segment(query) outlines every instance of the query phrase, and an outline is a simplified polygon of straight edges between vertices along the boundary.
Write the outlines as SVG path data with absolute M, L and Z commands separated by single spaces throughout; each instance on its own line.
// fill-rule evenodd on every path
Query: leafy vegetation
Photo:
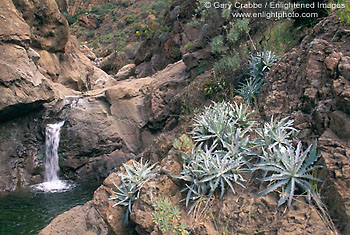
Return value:
M 262 181 L 272 182 L 264 191 L 258 194 L 258 196 L 262 196 L 276 190 L 281 187 L 283 187 L 278 204 L 279 207 L 288 200 L 288 207 L 290 207 L 292 202 L 293 196 L 295 195 L 296 187 L 299 186 L 303 190 L 309 194 L 309 201 L 311 198 L 312 186 L 308 180 L 317 181 L 322 181 L 312 176 L 312 172 L 317 168 L 322 167 L 313 165 L 320 156 L 316 152 L 316 142 L 311 150 L 312 144 L 304 151 L 302 151 L 302 144 L 299 142 L 296 149 L 290 145 L 282 148 L 272 147 L 270 153 L 265 152 L 266 156 L 262 157 L 264 162 L 256 165 L 257 169 L 267 172 L 272 172 L 272 175 L 259 179 Z M 274 156 L 267 156 L 270 154 Z
M 250 77 L 244 82 L 239 84 L 238 90 L 236 88 L 236 93 L 244 99 L 247 104 L 256 104 L 257 101 L 256 98 L 260 90 L 264 84 L 264 74 L 269 71 L 272 66 L 276 63 L 279 57 L 270 51 L 264 51 L 253 55 L 250 57 L 249 66 L 249 73 Z
M 305 35 L 305 31 L 300 28 L 293 28 L 293 19 L 283 19 L 272 24 L 269 24 L 264 34 L 264 37 L 261 39 L 259 39 L 264 41 L 263 47 L 267 50 L 273 51 L 278 54 L 283 54 L 289 49 L 297 45 L 300 39 Z
M 156 176 L 157 172 L 153 170 L 156 164 L 150 165 L 149 161 L 144 164 L 143 165 L 142 158 L 140 163 L 134 161 L 132 166 L 125 164 L 123 164 L 126 174 L 120 173 L 119 175 L 121 179 L 121 185 L 114 184 L 118 191 L 108 199 L 113 200 L 118 200 L 113 206 L 121 205 L 127 207 L 127 210 L 125 220 L 127 224 L 129 213 L 131 210 L 133 202 L 138 198 L 141 189 L 146 181 Z
M 173 0 L 159 0 L 155 2 L 152 5 L 151 9 L 155 11 L 156 13 L 160 15 L 164 15 L 166 11 L 166 10 L 170 5 L 172 1 Z
M 218 151 L 214 150 L 218 147 L 214 144 L 210 150 L 206 146 L 204 151 L 198 147 L 192 151 L 192 152 L 186 160 L 179 178 L 186 181 L 186 188 L 182 191 L 187 191 L 187 195 L 185 199 L 187 207 L 190 201 L 195 201 L 199 199 L 203 196 L 210 196 L 214 194 L 216 190 L 220 188 L 220 197 L 223 197 L 227 184 L 235 194 L 233 183 L 237 184 L 243 187 L 245 186 L 241 182 L 246 181 L 240 173 L 248 171 L 244 168 L 246 161 L 240 152 L 235 152 L 227 151 L 229 152 Z M 189 212 L 190 214 L 196 204 L 196 201 L 190 208 Z
M 152 213 L 153 221 L 158 227 L 162 232 L 172 232 L 172 234 L 177 235 L 185 235 L 190 233 L 185 229 L 188 227 L 180 222 L 181 216 L 180 211 L 178 207 L 172 205 L 169 198 L 166 197 L 159 200 L 153 203 L 154 210 Z
M 220 74 L 227 74 L 231 73 L 237 69 L 241 62 L 241 60 L 238 54 L 234 54 L 233 56 L 227 56 L 223 57 L 213 65 L 216 71 Z
M 320 166 L 313 165 L 319 157 L 316 150 L 317 143 L 303 151 L 301 142 L 296 139 L 298 132 L 293 126 L 293 120 L 286 118 L 280 120 L 272 117 L 269 123 L 264 123 L 263 127 L 259 128 L 256 122 L 252 119 L 254 112 L 249 110 L 248 106 L 241 104 L 222 102 L 213 104 L 204 108 L 203 112 L 195 116 L 191 136 L 193 141 L 185 134 L 174 142 L 174 147 L 180 151 L 183 159 L 183 168 L 178 178 L 186 181 L 186 186 L 182 191 L 187 193 L 184 199 L 187 208 L 192 203 L 187 213 L 191 213 L 202 198 L 209 198 L 219 193 L 220 199 L 228 187 L 235 194 L 237 185 L 245 188 L 245 177 L 248 172 L 261 171 L 265 174 L 260 180 L 264 182 L 270 182 L 266 189 L 258 195 L 262 196 L 282 188 L 278 205 L 282 205 L 288 200 L 289 208 L 295 195 L 305 190 L 311 198 L 319 201 L 317 195 L 313 190 L 313 185 L 308 181 L 321 181 L 311 174 Z M 250 135 L 254 130 L 256 133 L 255 138 L 251 140 Z
M 228 48 L 225 44 L 224 46 L 223 37 L 224 36 L 220 35 L 213 38 L 210 44 L 212 54 L 221 54 L 225 53 L 228 49 Z
M 236 91 L 237 95 L 241 96 L 246 103 L 249 104 L 256 104 L 257 102 L 257 98 L 256 100 L 257 95 L 262 87 L 264 86 L 264 81 L 261 79 L 255 79 L 252 77 L 250 77 L 245 83 L 241 83 L 238 85 L 238 89 L 236 89 Z
M 189 211 L 189 214 L 194 208 L 198 200 L 204 196 L 209 197 L 213 195 L 219 189 L 221 198 L 224 194 L 227 185 L 235 194 L 235 184 L 244 187 L 243 183 L 245 180 L 242 173 L 248 171 L 247 162 L 247 156 L 250 151 L 250 146 L 248 134 L 254 122 L 248 119 L 253 113 L 248 111 L 248 109 L 242 105 L 232 104 L 225 102 L 221 103 L 214 103 L 210 106 L 205 108 L 203 112 L 195 117 L 192 135 L 195 144 L 194 144 L 191 152 L 183 152 L 183 156 L 184 162 L 183 169 L 178 177 L 186 182 L 186 187 L 182 191 L 187 191 L 186 202 L 187 207 L 190 201 L 194 201 Z
M 343 22 L 349 25 L 350 23 L 350 4 L 345 0 L 338 0 L 338 4 L 344 4 L 344 8 L 341 8 L 337 9 L 337 13 L 339 17 L 340 22 Z

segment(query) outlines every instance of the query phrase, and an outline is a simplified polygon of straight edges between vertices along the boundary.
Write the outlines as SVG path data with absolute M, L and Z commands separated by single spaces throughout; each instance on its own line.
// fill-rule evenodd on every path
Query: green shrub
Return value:
M 89 31 L 86 37 L 87 41 L 88 40 L 94 37 L 95 33 L 95 32 L 96 31 L 92 30 L 90 31 Z
M 230 74 L 238 68 L 241 62 L 239 55 L 235 54 L 237 55 L 223 57 L 213 65 L 216 71 L 220 74 Z
M 247 163 L 243 156 L 243 152 L 235 152 L 227 151 L 229 152 L 215 151 L 216 145 L 213 145 L 211 149 L 205 148 L 205 150 L 200 149 L 200 146 L 194 149 L 185 162 L 182 170 L 178 178 L 182 179 L 186 181 L 186 187 L 181 191 L 188 191 L 185 199 L 186 203 L 186 207 L 188 206 L 190 201 L 194 201 L 188 213 L 191 213 L 195 206 L 198 199 L 204 196 L 208 196 L 209 197 L 214 194 L 217 190 L 221 190 L 220 199 L 224 194 L 227 184 L 235 194 L 234 183 L 239 185 L 245 187 L 241 182 L 247 181 L 241 175 L 242 172 L 247 172 L 246 163 Z
M 134 15 L 129 15 L 125 17 L 124 21 L 126 25 L 128 25 L 134 22 L 135 22 L 136 18 Z
M 180 211 L 178 207 L 172 205 L 169 198 L 166 197 L 159 200 L 154 203 L 153 202 L 154 212 L 152 212 L 153 221 L 158 227 L 162 232 L 172 232 L 172 234 L 177 235 L 185 235 L 190 233 L 185 229 L 188 227 L 180 222 L 181 216 Z
M 278 61 L 279 57 L 272 52 L 267 50 L 264 50 L 266 51 L 256 53 L 255 55 L 251 55 L 249 62 L 249 72 L 251 76 L 252 77 L 258 79 L 262 79 L 265 73 L 269 71 L 272 66 Z
M 222 145 L 224 141 L 230 143 L 232 139 L 230 139 L 235 132 L 239 129 L 243 131 L 243 133 L 248 132 L 252 126 L 255 122 L 250 119 L 254 112 L 249 112 L 247 107 L 245 107 L 241 104 L 239 105 L 235 103 L 232 104 L 227 102 L 216 103 L 214 102 L 211 106 L 205 107 L 202 113 L 197 115 L 193 120 L 194 121 L 193 128 L 192 132 L 191 132 L 193 140 L 198 144 L 202 145 L 203 144 L 208 146 L 217 144 Z
M 187 52 L 191 51 L 193 48 L 193 43 L 192 42 L 188 42 L 184 47 L 184 51 Z
M 224 45 L 223 36 L 224 35 L 220 35 L 215 37 L 211 40 L 210 46 L 211 48 L 211 52 L 214 54 L 221 54 L 225 53 L 228 49 L 228 47 Z
M 227 39 L 229 43 L 233 44 L 238 40 L 240 33 L 235 27 L 232 27 L 229 31 L 229 33 L 227 35 Z
M 281 149 L 291 145 L 291 142 L 298 134 L 300 132 L 293 127 L 294 120 L 289 119 L 289 117 L 286 117 L 280 120 L 277 119 L 272 116 L 269 122 L 265 122 L 263 128 L 256 128 L 256 132 L 259 138 L 259 145 L 264 148 L 265 152 L 270 152 L 272 148 Z
M 133 4 L 131 3 L 134 1 L 130 1 L 126 0 L 124 1 L 120 0 L 116 2 L 116 4 L 118 7 L 122 7 L 125 8 Z
M 102 36 L 100 42 L 107 44 L 111 43 L 113 38 L 115 37 L 115 32 L 111 32 L 107 34 Z
M 198 200 L 204 196 L 209 197 L 220 191 L 220 198 L 224 195 L 225 190 L 228 186 L 235 194 L 235 184 L 245 187 L 242 182 L 246 182 L 241 173 L 249 171 L 247 155 L 251 152 L 250 147 L 251 146 L 248 135 L 254 122 L 249 119 L 253 113 L 248 111 L 247 107 L 243 107 L 243 105 L 232 104 L 225 102 L 220 103 L 214 103 L 210 106 L 205 108 L 203 112 L 193 119 L 194 121 L 193 130 L 191 134 L 195 144 L 191 151 L 183 152 L 182 156 L 184 160 L 183 169 L 178 177 L 186 182 L 186 187 L 181 191 L 188 191 L 185 199 L 187 207 L 190 201 L 194 202 L 190 208 L 189 213 L 193 210 L 196 205 Z
M 268 39 L 265 44 L 265 49 L 268 50 L 273 51 L 279 54 L 283 54 L 289 49 L 297 45 L 297 44 L 303 36 L 305 36 L 301 28 L 294 28 L 292 19 L 283 19 L 269 25 L 264 34 L 265 36 L 263 37 L 268 38 Z
M 204 86 L 204 94 L 209 97 L 223 90 L 225 90 L 224 89 L 226 85 L 224 81 L 214 78 L 211 82 L 205 85 Z
M 347 24 L 350 24 L 350 4 L 345 0 L 338 0 L 338 4 L 344 4 L 344 8 L 341 8 L 337 9 L 337 13 L 339 17 L 340 22 L 343 22 Z
M 264 85 L 264 81 L 262 79 L 258 79 L 251 77 L 244 83 L 241 83 L 239 84 L 237 89 L 236 90 L 236 94 L 242 97 L 244 101 L 248 104 L 252 105 L 257 103 L 257 99 L 256 98 L 260 90 Z
M 92 45 L 94 49 L 95 49 L 99 48 L 99 44 L 97 40 L 94 40 Z
M 250 22 L 248 18 L 244 18 L 242 19 L 238 19 L 233 26 L 234 27 L 235 27 L 241 32 L 246 32 L 246 34 L 249 30 L 249 22 Z
M 152 10 L 153 10 L 159 15 L 164 15 L 166 11 L 171 4 L 172 0 L 159 0 L 155 1 L 152 5 Z

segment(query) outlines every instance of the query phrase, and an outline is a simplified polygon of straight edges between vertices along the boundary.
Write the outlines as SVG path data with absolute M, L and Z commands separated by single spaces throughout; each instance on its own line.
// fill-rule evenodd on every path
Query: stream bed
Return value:
M 81 205 L 92 199 L 94 190 L 100 185 L 97 183 L 93 185 L 83 184 L 85 185 L 78 185 L 69 191 L 52 193 L 50 192 L 41 192 L 25 189 L 16 192 L 6 193 L 0 193 L 0 235 L 12 235 L 23 234 L 27 235 L 32 234 L 36 234 L 51 222 L 50 221 L 58 215 L 78 205 Z

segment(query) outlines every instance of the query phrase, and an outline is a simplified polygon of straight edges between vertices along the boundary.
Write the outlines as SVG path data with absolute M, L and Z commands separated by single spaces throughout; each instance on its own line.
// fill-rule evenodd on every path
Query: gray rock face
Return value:
M 12 191 L 19 187 L 31 184 L 39 183 L 43 181 L 43 161 L 45 152 L 44 145 L 45 138 L 43 134 L 45 132 L 42 128 L 44 121 L 40 117 L 40 115 L 35 114 L 31 114 L 0 124 L 0 138 L 1 142 L 0 147 L 0 191 Z

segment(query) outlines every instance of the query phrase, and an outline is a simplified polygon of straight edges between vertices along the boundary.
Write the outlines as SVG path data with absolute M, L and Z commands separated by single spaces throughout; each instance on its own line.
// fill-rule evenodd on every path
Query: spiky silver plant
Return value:
M 269 71 L 272 66 L 278 61 L 279 57 L 272 52 L 267 50 L 258 53 L 254 55 L 251 55 L 249 63 L 249 72 L 251 76 L 252 77 L 258 79 L 263 79 L 264 75 L 265 72 Z
M 233 104 L 226 102 L 216 103 L 214 102 L 211 106 L 205 107 L 203 112 L 199 115 L 194 118 L 194 122 L 192 134 L 193 138 L 196 143 L 203 143 L 209 145 L 219 144 L 220 142 L 224 140 L 236 130 L 242 128 L 249 128 L 255 123 L 249 119 L 253 114 L 255 112 L 249 112 L 247 107 L 241 104 L 239 105 L 234 102 Z
M 309 181 L 322 181 L 312 176 L 312 171 L 322 166 L 315 166 L 314 164 L 320 156 L 317 153 L 316 149 L 317 141 L 313 146 L 311 145 L 303 152 L 301 142 L 299 142 L 296 149 L 292 146 L 288 145 L 284 148 L 277 148 L 275 145 L 272 149 L 272 153 L 276 154 L 277 160 L 275 161 L 267 161 L 256 165 L 256 169 L 262 170 L 266 172 L 272 172 L 272 175 L 259 179 L 262 181 L 271 183 L 264 191 L 258 194 L 258 196 L 262 196 L 274 191 L 281 187 L 283 187 L 282 193 L 280 193 L 280 198 L 278 202 L 278 206 L 283 205 L 288 199 L 288 207 L 290 207 L 295 194 L 295 190 L 297 186 L 307 192 L 310 200 L 310 196 L 312 192 L 312 186 Z M 270 156 L 264 159 L 272 159 Z
M 238 85 L 238 89 L 236 91 L 237 95 L 241 96 L 246 103 L 249 104 L 256 104 L 257 100 L 257 96 L 260 90 L 264 85 L 264 81 L 262 79 L 258 78 L 250 77 L 250 78 L 245 81 L 247 82 L 241 83 Z
M 293 127 L 294 120 L 290 119 L 286 117 L 280 120 L 277 119 L 272 116 L 269 122 L 264 123 L 264 127 L 256 129 L 256 133 L 258 134 L 259 138 L 259 145 L 263 147 L 263 150 L 270 152 L 272 148 L 276 147 L 279 149 L 291 145 L 293 138 L 298 135 L 299 131 Z
M 121 185 L 114 184 L 118 191 L 113 193 L 115 194 L 111 196 L 110 195 L 109 200 L 118 200 L 113 206 L 114 207 L 118 205 L 126 206 L 127 208 L 126 216 L 125 220 L 128 221 L 128 215 L 131 210 L 132 204 L 139 196 L 140 190 L 143 186 L 146 181 L 156 176 L 157 172 L 153 170 L 156 164 L 150 165 L 149 161 L 143 164 L 142 159 L 141 159 L 140 163 L 134 161 L 132 166 L 123 163 L 124 169 L 125 167 L 126 174 L 121 173 L 117 175 L 119 175 L 121 179 Z
M 238 89 L 236 89 L 236 93 L 244 99 L 247 104 L 256 104 L 256 98 L 260 90 L 264 85 L 264 74 L 269 71 L 272 66 L 278 61 L 279 57 L 272 52 L 265 50 L 267 51 L 259 52 L 255 55 L 251 55 L 249 62 L 249 73 L 250 77 L 244 82 L 239 84 Z
M 235 194 L 234 184 L 237 184 L 243 187 L 246 187 L 242 184 L 245 180 L 240 173 L 249 171 L 245 168 L 246 162 L 241 153 L 234 153 L 222 151 L 215 151 L 216 146 L 214 145 L 209 150 L 206 146 L 204 151 L 200 146 L 193 150 L 190 159 L 184 162 L 183 169 L 177 178 L 183 179 L 186 183 L 186 187 L 181 191 L 188 191 L 185 199 L 187 207 L 190 201 L 194 201 L 188 213 L 191 213 L 196 204 L 196 200 L 204 196 L 212 196 L 220 187 L 220 199 L 224 194 L 226 186 L 227 184 Z

